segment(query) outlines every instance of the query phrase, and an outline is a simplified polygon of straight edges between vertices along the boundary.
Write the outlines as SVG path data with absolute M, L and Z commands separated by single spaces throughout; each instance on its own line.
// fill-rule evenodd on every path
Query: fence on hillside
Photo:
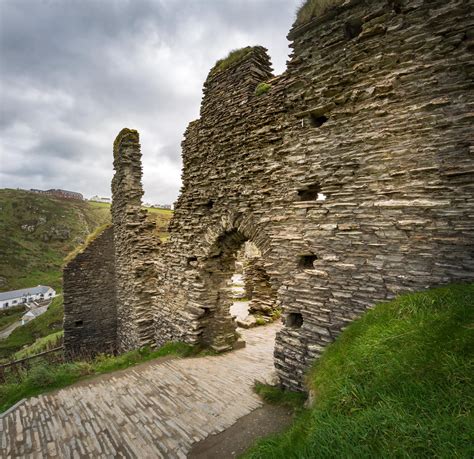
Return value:
M 62 344 L 61 346 L 55 347 L 34 355 L 25 357 L 21 359 L 11 361 L 0 365 L 0 383 L 5 383 L 7 379 L 11 380 L 16 376 L 18 381 L 34 366 L 40 361 L 50 364 L 56 364 L 65 362 L 64 355 L 64 347 Z

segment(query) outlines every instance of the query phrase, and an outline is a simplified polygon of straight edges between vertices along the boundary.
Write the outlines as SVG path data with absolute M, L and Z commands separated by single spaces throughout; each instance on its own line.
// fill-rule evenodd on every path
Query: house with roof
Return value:
M 51 299 L 57 295 L 54 289 L 48 286 L 37 285 L 39 286 L 0 293 L 0 309 L 4 309 L 22 304 L 28 304 L 34 301 L 41 301 Z
M 32 308 L 22 316 L 21 320 L 21 324 L 24 325 L 42 314 L 47 311 L 48 307 L 49 306 L 42 306 L 40 307 Z

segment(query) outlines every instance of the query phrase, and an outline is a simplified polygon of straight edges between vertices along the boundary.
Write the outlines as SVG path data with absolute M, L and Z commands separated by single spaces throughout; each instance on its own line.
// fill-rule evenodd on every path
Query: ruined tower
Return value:
M 245 241 L 254 242 L 262 256 L 261 264 L 282 307 L 285 325 L 275 340 L 275 365 L 283 387 L 302 390 L 305 371 L 344 327 L 375 304 L 400 294 L 452 282 L 474 280 L 474 162 L 471 143 L 471 83 L 473 42 L 468 30 L 473 13 L 470 1 L 349 0 L 304 24 L 295 25 L 289 35 L 293 52 L 286 72 L 273 78 L 265 48 L 247 48 L 234 63 L 212 69 L 205 83 L 200 118 L 189 124 L 183 143 L 183 186 L 170 228 L 170 241 L 155 247 L 139 205 L 141 195 L 138 138 L 136 131 L 123 130 L 116 141 L 113 215 L 117 288 L 117 326 L 120 348 L 126 349 L 151 340 L 159 345 L 171 340 L 205 344 L 219 350 L 231 349 L 236 338 L 234 322 L 229 314 L 227 282 L 232 273 L 236 255 Z M 265 81 L 267 91 L 256 93 L 256 86 Z

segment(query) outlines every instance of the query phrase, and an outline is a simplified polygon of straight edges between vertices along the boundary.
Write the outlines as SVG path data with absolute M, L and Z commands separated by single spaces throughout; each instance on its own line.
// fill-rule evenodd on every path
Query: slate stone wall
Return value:
M 156 280 L 154 262 L 160 242 L 159 238 L 155 235 L 155 224 L 147 218 L 147 211 L 141 207 L 143 192 L 141 181 L 142 175 L 141 155 L 138 131 L 123 128 L 114 142 L 114 166 L 115 172 L 112 182 L 112 204 L 111 211 L 114 230 L 117 297 L 117 341 L 120 352 L 135 349 L 151 343 L 153 339 L 152 306 L 156 289 Z
M 171 240 L 163 246 L 162 271 L 158 272 L 159 293 L 154 308 L 155 340 L 160 343 L 172 339 L 209 343 L 220 349 L 231 348 L 234 337 L 224 282 L 232 273 L 235 253 L 246 239 L 254 242 L 262 253 L 263 263 L 283 307 L 286 325 L 277 338 L 274 361 L 284 387 L 301 390 L 304 372 L 344 327 L 373 305 L 402 293 L 456 281 L 468 281 L 474 278 L 473 242 L 474 162 L 470 143 L 472 98 L 468 91 L 472 69 L 472 39 L 467 27 L 472 19 L 472 4 L 467 1 L 377 1 L 353 1 L 304 26 L 291 30 L 293 52 L 286 73 L 273 79 L 266 50 L 258 46 L 243 60 L 218 75 L 211 73 L 205 84 L 200 119 L 189 124 L 183 144 L 183 186 L 171 225 Z M 264 80 L 272 84 L 269 92 L 257 97 L 254 88 Z
M 236 339 L 235 324 L 230 314 L 229 280 L 234 270 L 236 255 L 246 240 L 254 243 L 261 253 L 263 266 L 283 308 L 285 325 L 276 340 L 275 363 L 283 387 L 302 390 L 305 371 L 345 326 L 375 304 L 400 294 L 452 282 L 474 280 L 474 164 L 471 135 L 473 97 L 471 92 L 473 39 L 469 29 L 473 16 L 472 0 L 376 0 L 370 1 L 352 0 L 310 23 L 292 29 L 289 36 L 293 50 L 286 73 L 274 78 L 265 48 L 255 47 L 240 61 L 221 72 L 210 72 L 205 83 L 200 118 L 189 125 L 183 143 L 183 186 L 170 227 L 170 241 L 155 247 L 138 204 L 142 196 L 140 156 L 137 131 L 123 131 L 116 142 L 113 214 L 117 279 L 118 341 L 122 350 L 151 341 L 160 344 L 173 340 L 206 344 L 217 350 L 231 349 Z M 264 80 L 271 85 L 269 91 L 257 97 L 255 87 Z
M 101 353 L 110 353 L 116 351 L 116 331 L 117 327 L 116 314 L 114 243 L 112 226 L 106 229 L 65 267 L 63 273 L 64 299 L 64 346 L 69 359 L 84 353 L 90 355 Z

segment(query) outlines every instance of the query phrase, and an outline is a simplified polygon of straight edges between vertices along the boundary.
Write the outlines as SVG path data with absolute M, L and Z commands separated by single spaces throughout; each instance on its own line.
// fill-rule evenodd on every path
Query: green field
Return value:
M 85 242 L 89 234 L 93 233 L 95 229 L 110 222 L 110 204 L 60 199 L 21 190 L 1 189 L 0 194 L 0 264 L 0 292 L 40 285 L 49 285 L 58 291 L 62 291 L 62 269 L 65 257 L 72 251 Z M 149 218 L 156 222 L 156 235 L 163 239 L 167 239 L 167 227 L 173 211 L 149 208 Z
M 0 265 L 0 292 L 39 285 L 48 285 L 60 291 L 62 286 L 61 273 L 64 257 L 72 250 L 86 239 L 87 235 L 100 225 L 110 221 L 110 214 L 108 209 L 95 206 L 86 201 L 64 200 L 20 190 L 1 189 L 0 194 L 0 257 L 3 261 Z
M 33 345 L 37 340 L 48 336 L 62 330 L 63 324 L 63 302 L 62 295 L 57 295 L 52 301 L 47 311 L 43 314 L 26 324 L 15 329 L 6 339 L 0 340 L 0 361 L 10 358 L 16 353 L 25 347 Z
M 379 305 L 347 328 L 334 344 L 330 345 L 308 375 L 308 384 L 314 393 L 315 401 L 311 408 L 302 412 L 287 432 L 259 441 L 244 457 L 248 459 L 335 458 L 474 458 L 474 383 L 474 284 L 450 286 L 402 296 L 389 303 Z

